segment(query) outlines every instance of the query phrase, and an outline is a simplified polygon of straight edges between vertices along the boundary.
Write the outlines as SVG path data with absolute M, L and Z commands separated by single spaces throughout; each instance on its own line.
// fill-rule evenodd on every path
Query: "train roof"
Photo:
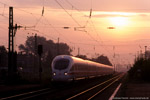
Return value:
M 113 66 L 103 64 L 101 63 L 93 62 L 95 61 L 86 60 L 76 57 L 68 55 L 59 55 L 55 57 L 54 60 L 64 58 L 68 59 L 73 63 L 81 63 L 79 62 L 91 63 L 100 64 L 106 67 L 111 67 Z

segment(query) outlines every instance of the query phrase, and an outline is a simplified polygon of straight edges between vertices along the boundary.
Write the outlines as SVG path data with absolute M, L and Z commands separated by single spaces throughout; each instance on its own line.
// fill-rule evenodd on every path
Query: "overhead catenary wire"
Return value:
M 67 3 L 77 11 L 83 15 L 84 16 L 88 16 L 83 13 L 76 7 L 70 2 L 67 0 L 65 0 Z M 86 20 L 85 25 L 82 26 L 85 27 L 86 27 L 88 23 L 90 18 L 91 18 L 92 10 L 92 2 L 91 5 L 90 13 Z
M 80 27 L 75 27 L 75 31 L 77 28 L 85 28 L 81 26 L 57 0 L 55 0 L 56 2 Z M 93 40 L 95 40 L 91 35 L 89 35 L 89 33 L 86 30 L 83 30 L 83 32 L 87 33 Z M 98 41 L 96 40 L 96 41 Z M 82 30 L 81 31 L 82 31 Z
M 40 21 L 42 17 L 41 15 L 39 19 L 38 19 L 35 17 L 34 14 L 24 10 L 16 8 L 17 7 L 13 7 L 19 10 L 27 13 L 32 15 L 32 17 L 33 15 L 35 19 L 36 18 L 37 20 L 35 24 L 31 26 L 27 26 L 22 24 L 23 23 L 18 22 L 15 20 L 13 21 L 20 24 L 21 26 L 25 28 L 25 30 L 31 30 L 34 31 L 42 33 L 40 31 L 33 29 L 29 29 L 30 28 L 35 28 Z M 5 19 L 9 19 L 7 16 L 0 14 L 1 16 L 7 18 Z M 0 2 L 0 3 L 8 6 L 8 7 L 10 6 L 4 3 Z M 28 28 L 28 29 L 27 29 L 27 28 Z
M 88 36 L 102 46 L 104 46 L 105 50 L 111 54 L 112 55 L 110 52 L 110 51 L 107 50 L 104 45 L 100 44 L 98 40 L 97 40 L 89 34 L 89 32 L 84 29 L 85 30 L 80 30 L 78 31 L 82 31 L 86 33 L 88 34 L 86 35 L 90 35 Z M 92 14 L 92 0 L 91 0 L 91 4 L 90 13 L 87 21 L 86 22 L 86 23 L 83 28 L 85 28 L 89 22 L 90 18 L 91 20 Z M 68 0 L 64 0 L 66 1 L 72 6 L 75 8 L 76 8 L 76 10 L 80 12 L 79 9 L 78 9 L 71 4 Z M 94 28 L 95 31 L 96 29 L 95 28 L 95 24 L 94 26 L 92 19 L 91 21 Z M 102 39 L 100 37 L 100 39 L 102 42 L 103 43 Z M 99 37 L 98 33 L 97 36 Z M 96 30 L 95 32 L 97 33 Z M 84 16 L 86 16 L 85 14 Z
M 44 16 L 44 12 L 45 0 L 43 0 L 43 5 L 42 12 L 42 16 Z
M 20 9 L 16 7 L 13 7 L 13 8 L 24 12 L 29 14 L 32 16 L 36 19 L 36 23 L 30 26 L 27 26 L 22 24 L 22 26 L 24 26 L 24 28 L 33 28 L 36 27 L 39 22 L 41 20 L 42 17 L 40 16 L 40 14 L 36 14 L 36 15 L 39 15 L 40 16 L 38 19 L 35 15 L 35 13 L 32 13 L 22 9 Z M 10 7 L 10 5 L 6 4 L 6 3 L 0 2 L 1 4 L 6 5 L 4 6 L 6 8 L 6 6 Z M 14 20 L 15 22 L 21 24 L 21 23 L 18 22 L 16 20 Z M 8 18 L 8 17 L 4 16 L 4 12 L 3 12 L 3 15 L 4 17 Z M 43 11 L 43 14 L 44 14 L 44 11 Z M 44 6 L 43 6 L 44 7 Z M 43 9 L 44 10 L 44 9 Z M 4 11 L 4 10 L 3 10 Z
M 29 28 L 29 27 L 22 24 L 26 28 L 26 30 L 36 31 L 36 32 L 39 32 L 39 33 L 44 35 L 47 36 L 48 36 L 41 32 L 35 29 L 27 29 L 27 27 Z M 93 40 L 97 42 L 100 42 L 96 40 L 93 36 L 90 35 L 90 33 L 85 30 L 85 33 L 89 35 L 89 36 Z M 74 17 L 72 16 L 72 19 L 75 21 L 76 24 L 80 27 L 82 27 L 82 25 L 80 25 L 76 19 L 74 19 Z M 34 14 L 24 10 L 21 10 L 22 11 L 27 13 L 30 14 L 35 17 L 36 19 L 37 17 L 36 18 Z M 40 20 L 37 20 L 36 24 L 32 26 L 37 26 L 40 21 Z M 66 12 L 68 13 L 69 16 L 71 17 L 71 15 L 69 14 L 69 12 L 66 10 Z M 35 27 L 31 27 L 31 28 L 35 28 Z M 42 18 L 41 17 L 39 19 Z M 63 5 L 62 8 L 63 8 Z M 56 0 L 57 1 L 57 0 Z M 15 7 L 16 8 L 16 7 Z M 18 9 L 18 8 L 17 9 Z M 20 10 L 20 9 L 19 9 Z M 65 10 L 65 9 L 64 9 Z M 21 24 L 21 23 L 20 23 Z M 63 35 L 62 36 L 63 36 Z
M 88 20 L 86 21 L 86 24 L 83 27 L 75 27 L 75 30 L 77 30 L 77 29 L 86 28 L 87 24 L 89 23 L 89 19 L 91 19 L 91 16 L 92 16 L 92 0 L 91 0 L 91 9 L 90 9 L 90 14 L 89 14 Z M 76 11 L 77 10 L 78 12 L 82 13 L 82 15 L 87 16 L 84 14 L 72 4 L 68 0 L 65 0 L 67 3 L 70 4 L 72 7 L 74 7 Z M 79 31 L 88 32 L 86 30 L 79 30 Z M 96 30 L 94 25 L 93 22 L 92 22 L 93 25 L 95 30 Z M 91 21 L 92 21 L 92 20 Z M 93 38 L 93 37 L 92 37 Z M 101 38 L 100 39 L 101 39 Z
M 29 27 L 29 26 L 24 26 L 25 30 L 28 30 L 26 28 L 35 28 L 37 25 L 39 23 L 42 17 L 40 17 L 39 19 L 37 19 L 37 22 L 35 23 L 35 25 Z M 28 13 L 34 16 L 33 13 L 28 12 L 24 10 L 21 10 L 21 11 Z M 34 31 L 36 31 L 38 32 L 37 30 L 34 29 L 29 29 Z M 9 5 L 6 4 L 1 2 L 3 4 L 9 6 Z M 9 18 L 5 16 L 4 17 Z M 71 15 L 68 13 L 69 15 Z M 77 23 L 79 25 L 78 23 Z M 44 6 L 43 7 L 44 7 Z M 16 7 L 15 7 L 16 8 Z M 63 7 L 62 7 L 63 8 Z M 18 8 L 17 9 L 18 9 Z M 20 10 L 20 9 L 19 9 Z M 76 21 L 77 22 L 77 21 Z M 18 23 L 18 22 L 17 22 Z M 21 24 L 21 23 L 20 24 Z
M 86 33 L 91 39 L 95 41 L 102 46 L 99 42 L 100 41 L 98 41 L 92 36 L 91 36 L 89 32 L 84 29 L 85 30 L 80 30 L 78 31 L 82 31 Z M 70 15 L 64 7 L 56 0 L 55 0 L 61 7 L 62 8 L 66 11 L 64 12 L 67 12 L 69 16 L 70 16 Z M 92 0 L 91 1 L 91 9 L 90 10 L 89 19 L 91 19 L 92 13 Z M 70 2 L 67 1 L 69 0 L 66 0 L 70 5 L 74 7 Z M 88 21 L 87 19 L 85 26 L 87 25 Z M 82 28 L 86 28 L 84 27 L 78 27 L 79 29 Z M 77 11 L 80 11 L 77 9 L 76 7 Z M 74 29 L 77 30 L 77 28 Z M 109 52 L 108 49 L 107 51 Z M 71 15 L 71 17 L 72 17 L 72 16 Z M 80 24 L 80 26 L 81 26 L 81 25 Z M 106 48 L 105 47 L 105 49 L 106 49 Z M 112 54 L 111 53 L 111 55 L 112 55 Z
M 37 32 L 39 32 L 38 30 L 34 29 L 31 28 L 36 28 L 36 27 L 43 17 L 43 16 L 40 16 L 40 18 L 38 20 L 37 17 L 34 16 L 34 14 L 24 10 L 14 7 L 15 8 L 26 13 L 30 14 L 34 17 L 35 17 L 37 21 L 36 22 L 35 24 L 31 26 L 27 26 L 23 25 L 20 23 L 25 29 L 26 30 L 31 30 Z M 51 26 L 53 25 L 48 24 L 49 25 L 55 30 L 55 32 L 61 34 L 57 31 L 56 30 L 55 27 Z M 44 14 L 44 0 L 43 1 L 43 6 L 42 15 Z M 0 2 L 0 3 L 8 6 L 10 6 L 4 3 Z M 9 17 L 3 16 L 7 18 Z M 17 21 L 17 23 L 18 23 L 18 22 Z M 30 28 L 32 29 L 29 29 Z M 42 33 L 42 34 L 43 34 L 44 33 Z M 41 32 L 40 32 L 40 33 L 41 33 Z
M 39 19 L 37 19 L 37 22 L 35 23 L 35 25 L 32 26 L 25 26 L 25 25 L 22 26 L 25 28 L 25 30 L 31 30 L 31 31 L 39 32 L 39 33 L 44 34 L 45 34 L 35 29 L 29 29 L 29 28 L 35 28 L 37 25 L 39 23 L 42 17 L 39 18 Z M 33 13 L 28 12 L 24 10 L 21 10 L 21 11 L 25 12 L 34 16 Z M 6 16 L 5 15 L 1 15 L 7 19 L 10 19 Z M 56 29 L 51 24 L 52 28 L 54 28 L 56 32 L 58 33 L 58 31 L 56 31 Z M 1 3 L 5 5 L 9 6 L 9 5 L 7 5 L 7 4 L 0 2 Z M 71 41 L 70 43 L 72 43 Z M 17 22 L 17 23 L 19 23 Z M 20 23 L 22 25 L 22 24 Z M 43 6 L 44 7 L 44 6 Z M 16 8 L 16 7 L 15 7 Z M 18 8 L 17 9 L 18 9 Z M 20 10 L 20 9 L 19 10 Z M 50 24 L 49 24 L 50 25 Z M 60 33 L 59 33 L 60 34 Z M 47 35 L 46 35 L 47 36 Z M 53 38 L 54 39 L 54 38 Z M 56 40 L 56 39 L 55 39 Z
M 94 26 L 93 21 L 92 21 L 91 16 L 92 16 L 92 0 L 91 0 L 91 9 L 90 9 L 90 13 L 87 21 L 86 21 L 86 24 L 83 27 L 80 27 L 80 28 L 85 28 L 89 22 L 89 19 L 91 19 L 92 24 L 94 26 L 94 30 L 96 30 L 95 26 Z M 71 4 L 71 2 L 69 2 L 68 0 L 65 0 L 67 3 L 70 4 L 73 8 L 75 8 L 75 10 L 76 10 L 81 13 L 83 16 L 87 16 L 84 14 L 77 8 L 73 4 Z M 97 33 L 96 31 L 95 32 Z M 98 37 L 100 37 L 98 36 Z M 98 34 L 97 35 L 98 35 Z M 101 38 L 100 38 L 101 39 Z
M 58 5 L 70 16 L 77 25 L 81 27 L 81 26 L 76 19 L 75 20 L 73 16 L 72 18 L 72 16 L 61 4 L 56 0 L 55 0 Z

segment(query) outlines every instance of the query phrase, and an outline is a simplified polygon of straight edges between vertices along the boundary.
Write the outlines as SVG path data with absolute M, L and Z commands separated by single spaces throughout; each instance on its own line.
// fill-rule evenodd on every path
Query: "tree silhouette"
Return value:
M 2 54 L 3 53 L 7 53 L 7 51 L 5 47 L 6 46 L 0 46 L 0 53 Z
M 78 55 L 75 57 L 81 58 L 85 60 L 89 60 L 89 57 L 88 59 L 86 55 Z
M 58 44 L 59 46 L 59 54 L 61 54 L 70 55 L 72 51 L 69 46 L 65 43 L 55 43 L 51 40 L 47 40 L 45 37 L 37 36 L 37 44 L 38 46 L 38 44 L 43 45 L 43 52 L 42 57 L 44 62 L 45 61 L 49 59 L 47 57 L 51 55 L 52 59 L 53 58 L 57 55 L 58 55 L 57 48 L 58 50 Z M 31 37 L 28 37 L 24 45 L 23 44 L 19 45 L 19 48 L 20 52 L 25 52 L 26 54 L 30 54 L 28 53 L 35 55 L 37 55 L 37 51 L 34 50 L 37 50 L 37 46 L 36 47 L 35 44 L 35 37 L 33 36 L 29 36 Z
M 91 59 L 96 62 L 108 65 L 112 66 L 112 65 L 107 56 L 99 55 L 101 56 L 99 56 L 96 58 Z
M 3 67 L 5 66 L 6 68 L 7 64 L 7 58 L 8 54 L 7 56 L 7 51 L 5 47 L 4 46 L 0 46 L 0 66 L 4 66 Z

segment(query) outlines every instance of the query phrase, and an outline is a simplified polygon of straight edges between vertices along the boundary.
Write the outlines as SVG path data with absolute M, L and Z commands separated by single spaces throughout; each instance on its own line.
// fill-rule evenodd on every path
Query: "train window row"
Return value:
M 88 64 L 81 64 L 75 63 L 77 64 L 74 64 L 70 70 L 71 71 L 92 71 L 101 72 L 101 71 L 105 72 L 109 72 L 111 70 L 113 69 L 106 68 L 101 66 L 100 68 L 99 65 L 95 65 L 95 66 Z

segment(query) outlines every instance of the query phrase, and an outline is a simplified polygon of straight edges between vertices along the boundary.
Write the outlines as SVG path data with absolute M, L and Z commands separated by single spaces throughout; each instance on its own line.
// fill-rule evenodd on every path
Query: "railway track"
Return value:
M 44 93 L 51 90 L 53 88 L 44 88 L 46 89 L 42 89 L 34 91 L 23 93 L 11 96 L 8 97 L 0 98 L 0 100 L 17 100 L 21 99 L 22 100 L 30 98 L 36 96 L 41 95 L 41 93 Z
M 75 99 L 73 100 L 85 100 L 89 99 L 88 100 L 92 99 L 101 92 L 103 91 L 112 84 L 114 83 L 122 77 L 119 75 L 117 76 L 113 76 L 113 78 L 112 78 L 108 80 L 108 79 L 103 82 L 97 82 L 98 79 L 92 80 L 78 82 L 68 85 L 64 85 L 57 87 L 52 87 L 54 86 L 47 88 L 41 89 L 34 91 L 24 93 L 2 98 L 0 98 L 0 100 L 40 100 L 42 99 L 47 100 L 45 99 L 50 100 L 48 99 L 53 100 L 60 100 L 64 99 L 69 100 Z M 88 83 L 90 84 L 85 84 Z M 88 95 L 91 94 L 93 95 Z M 100 78 L 99 80 L 101 80 Z M 82 86 L 82 90 L 81 88 Z
M 37 100 L 39 96 L 40 98 L 42 95 L 46 95 L 55 93 L 59 91 L 62 91 L 66 89 L 72 87 L 70 86 L 66 87 L 65 85 L 60 85 L 59 88 L 54 86 L 48 87 L 50 88 L 45 88 L 32 91 L 24 93 L 22 93 L 10 96 L 6 97 L 0 98 L 0 100 Z
M 66 99 L 67 100 L 91 100 L 95 98 L 96 96 L 100 94 L 109 87 L 117 81 L 122 77 L 123 77 L 123 74 L 116 76 L 108 80 L 96 85 L 81 92 Z

